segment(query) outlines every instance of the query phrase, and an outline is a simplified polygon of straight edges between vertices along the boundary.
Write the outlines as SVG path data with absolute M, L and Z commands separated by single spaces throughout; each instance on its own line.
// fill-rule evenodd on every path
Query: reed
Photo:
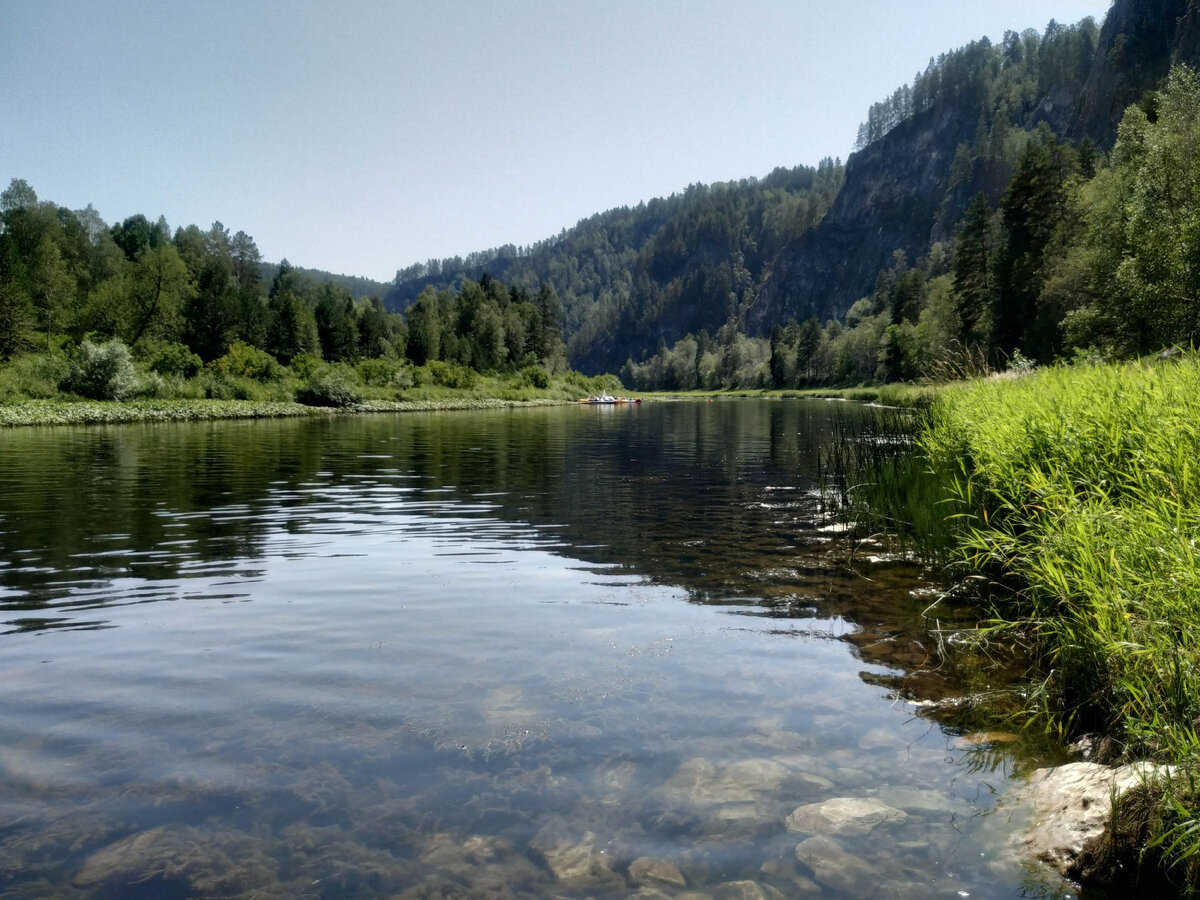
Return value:
M 1200 887 L 1200 817 L 1194 784 L 1200 756 L 1200 522 L 1200 357 L 1188 353 L 1178 360 L 1049 368 L 1017 378 L 986 378 L 943 388 L 921 424 L 915 445 L 945 491 L 958 562 L 985 578 L 992 617 L 987 627 L 997 634 L 1017 635 L 1034 650 L 1037 678 L 1028 694 L 1026 719 L 1064 736 L 1096 731 L 1113 739 L 1119 757 L 1152 759 L 1177 765 L 1177 776 L 1150 790 L 1154 815 L 1146 817 L 1143 845 L 1194 887 Z

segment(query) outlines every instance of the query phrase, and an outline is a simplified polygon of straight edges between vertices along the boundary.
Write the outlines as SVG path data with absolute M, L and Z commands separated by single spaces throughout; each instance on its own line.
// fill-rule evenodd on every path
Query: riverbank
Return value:
M 371 400 L 342 407 L 317 407 L 293 402 L 237 400 L 148 400 L 127 402 L 46 400 L 0 405 L 0 427 L 145 423 L 158 422 L 188 422 L 233 419 L 260 419 L 294 417 L 327 417 L 347 414 L 444 411 L 564 405 L 571 401 L 551 398 L 505 399 L 465 397 L 405 401 Z
M 882 385 L 841 388 L 781 389 L 764 389 L 704 390 L 648 392 L 638 395 L 649 400 L 699 400 L 729 398 L 804 399 L 843 400 L 892 406 L 917 407 L 927 406 L 938 393 L 939 387 L 910 383 L 895 383 Z
M 1094 758 L 1102 762 L 1147 759 L 1177 766 L 1175 778 L 1152 780 L 1116 805 L 1117 840 L 1108 843 L 1109 875 L 1122 865 L 1135 874 L 1140 865 L 1166 869 L 1185 888 L 1200 889 L 1200 790 L 1194 775 L 1200 752 L 1200 474 L 1200 359 L 1190 354 L 1176 360 L 1045 369 L 1019 378 L 977 381 L 940 390 L 916 439 L 944 492 L 944 516 L 953 537 L 956 575 L 981 585 L 992 616 L 980 631 L 980 641 L 1018 640 L 1032 648 L 1038 674 L 1026 697 L 1026 721 L 1072 738 L 1096 734 Z

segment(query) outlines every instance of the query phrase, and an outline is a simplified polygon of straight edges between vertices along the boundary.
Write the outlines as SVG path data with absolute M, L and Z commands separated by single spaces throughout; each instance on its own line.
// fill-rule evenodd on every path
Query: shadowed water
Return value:
M 1035 761 L 1005 734 L 973 734 L 916 715 L 921 702 L 963 691 L 962 671 L 942 665 L 919 613 L 933 600 L 929 578 L 914 566 L 854 555 L 824 526 L 816 496 L 816 455 L 830 435 L 829 404 L 744 401 L 141 427 L 14 430 L 0 435 L 0 893 L 13 897 L 676 897 L 683 898 L 1068 896 L 1006 848 L 1015 824 L 999 806 L 1014 771 Z

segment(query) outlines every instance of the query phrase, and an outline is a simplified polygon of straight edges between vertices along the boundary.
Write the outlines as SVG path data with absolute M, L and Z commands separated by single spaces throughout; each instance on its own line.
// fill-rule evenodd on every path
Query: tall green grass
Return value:
M 1017 378 L 980 380 L 944 388 L 929 410 L 916 442 L 947 495 L 942 506 L 954 533 L 959 562 L 987 579 L 994 618 L 989 628 L 1027 641 L 1035 655 L 1038 677 L 1028 696 L 1028 718 L 1064 735 L 1098 731 L 1112 738 L 1125 758 L 1151 758 L 1181 766 L 1182 775 L 1156 789 L 1157 814 L 1144 842 L 1169 865 L 1195 859 L 1200 852 L 1200 820 L 1193 774 L 1200 759 L 1200 493 L 1200 357 L 1186 354 L 1181 360 L 1051 368 Z M 1197 878 L 1195 865 L 1182 866 L 1189 882 Z

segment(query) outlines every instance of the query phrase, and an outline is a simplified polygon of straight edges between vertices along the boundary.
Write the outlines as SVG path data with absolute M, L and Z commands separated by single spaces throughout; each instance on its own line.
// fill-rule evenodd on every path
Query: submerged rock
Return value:
M 1085 843 L 1103 834 L 1111 817 L 1112 799 L 1156 776 L 1170 774 L 1170 769 L 1143 762 L 1112 768 L 1088 761 L 1037 770 L 1017 797 L 1018 803 L 1033 806 L 1033 826 L 1019 840 L 1021 848 L 1064 875 L 1070 875 Z
M 673 863 L 668 860 L 646 857 L 642 857 L 633 861 L 629 867 L 630 878 L 636 883 L 640 885 L 646 882 L 654 882 L 681 887 L 686 887 L 686 881 L 680 869 Z
M 905 812 L 873 798 L 837 798 L 798 807 L 786 818 L 788 831 L 827 835 L 859 835 L 867 833 L 885 822 L 901 822 L 908 818 Z
M 542 854 L 548 867 L 558 881 L 574 885 L 623 882 L 613 870 L 613 858 L 604 848 L 597 846 L 598 837 L 592 832 L 584 832 L 581 837 L 574 837 L 559 823 L 551 823 L 542 829 L 531 842 L 531 846 Z
M 785 900 L 784 895 L 774 887 L 749 880 L 722 883 L 713 889 L 715 900 Z
M 789 775 L 789 769 L 773 759 L 750 759 L 721 765 L 704 758 L 693 758 L 683 763 L 665 784 L 668 794 L 694 805 L 752 804 L 779 790 Z
M 835 839 L 822 835 L 818 835 L 801 842 L 795 849 L 796 859 L 811 870 L 819 883 L 832 889 L 848 893 L 854 892 L 859 887 L 878 884 L 879 873 L 859 858 L 849 853 Z

